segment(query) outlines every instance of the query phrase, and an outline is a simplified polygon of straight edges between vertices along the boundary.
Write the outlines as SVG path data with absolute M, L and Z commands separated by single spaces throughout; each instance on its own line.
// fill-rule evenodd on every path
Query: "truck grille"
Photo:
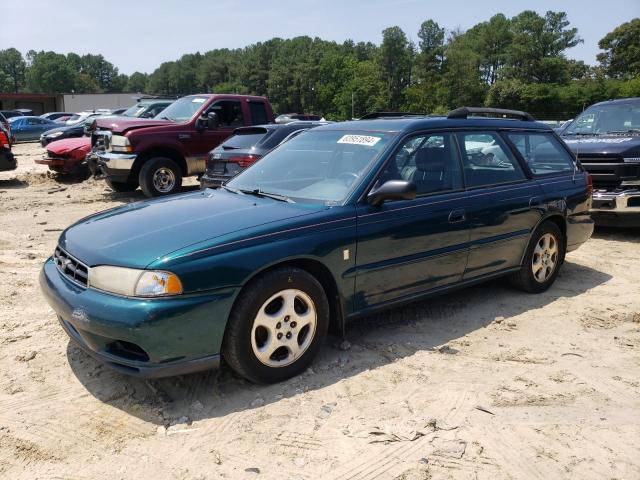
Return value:
M 622 157 L 616 156 L 602 156 L 598 157 L 588 156 L 579 156 L 579 161 L 584 164 L 597 163 L 605 164 L 612 163 L 623 163 Z
M 92 151 L 98 151 L 107 152 L 111 151 L 111 138 L 112 134 L 111 131 L 105 130 L 96 130 L 92 133 L 91 137 Z
M 89 267 L 77 260 L 60 247 L 56 247 L 53 257 L 53 259 L 59 271 L 73 282 L 85 287 L 88 285 L 88 275 Z

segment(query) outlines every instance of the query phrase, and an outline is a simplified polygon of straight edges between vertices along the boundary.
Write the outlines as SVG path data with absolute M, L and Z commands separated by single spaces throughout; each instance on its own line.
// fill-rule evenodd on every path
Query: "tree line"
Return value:
M 217 49 L 185 55 L 174 61 L 164 62 L 151 74 L 136 72 L 127 77 L 101 55 L 62 54 L 50 51 L 29 51 L 24 58 L 15 48 L 0 50 L 0 91 L 62 93 L 134 92 L 163 95 L 180 95 L 205 92 L 255 94 L 268 96 L 278 112 L 316 112 L 332 120 L 358 117 L 370 111 L 407 111 L 419 113 L 441 113 L 462 105 L 482 105 L 526 110 L 541 118 L 571 118 L 586 106 L 600 100 L 624 96 L 640 96 L 640 17 L 619 26 L 600 40 L 597 66 L 566 58 L 566 50 L 584 42 L 563 12 L 548 11 L 544 16 L 532 11 L 524 11 L 510 19 L 501 13 L 466 30 L 447 31 L 431 18 L 423 22 L 418 32 L 416 45 L 397 25 L 383 30 L 381 43 L 347 41 L 340 43 L 305 36 L 288 39 L 277 38 L 236 49 Z

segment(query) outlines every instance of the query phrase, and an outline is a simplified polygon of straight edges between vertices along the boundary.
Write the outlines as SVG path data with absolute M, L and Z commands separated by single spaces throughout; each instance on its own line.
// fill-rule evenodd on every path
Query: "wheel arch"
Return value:
M 324 290 L 328 300 L 330 309 L 330 319 L 329 330 L 338 335 L 343 335 L 345 331 L 346 317 L 346 311 L 344 303 L 340 296 L 338 286 L 335 278 L 328 267 L 318 259 L 310 257 L 298 257 L 296 258 L 290 258 L 267 265 L 251 274 L 242 284 L 242 290 L 254 280 L 271 271 L 279 268 L 294 267 L 303 270 L 311 275 L 319 281 Z M 237 295 L 232 308 L 235 307 L 239 295 Z
M 137 179 L 142 168 L 145 162 L 150 159 L 156 157 L 164 157 L 169 158 L 177 163 L 181 170 L 183 177 L 187 175 L 187 165 L 184 156 L 175 148 L 164 146 L 159 147 L 153 147 L 144 151 L 139 154 L 134 163 L 130 174 L 133 178 Z
M 563 237 L 563 246 L 561 254 L 561 263 L 564 262 L 564 258 L 566 253 L 567 243 L 567 225 L 566 218 L 560 213 L 551 213 L 551 214 L 543 216 L 531 231 L 531 235 L 523 252 L 521 258 L 521 265 L 524 260 L 524 257 L 533 239 L 533 234 L 543 223 L 547 222 L 551 222 L 555 224 L 560 230 Z

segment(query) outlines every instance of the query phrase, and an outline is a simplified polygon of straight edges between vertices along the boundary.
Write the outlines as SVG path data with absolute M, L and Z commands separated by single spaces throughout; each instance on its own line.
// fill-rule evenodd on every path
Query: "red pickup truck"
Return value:
M 200 94 L 181 97 L 153 119 L 104 118 L 96 120 L 92 136 L 92 148 L 98 158 L 98 164 L 111 188 L 116 191 L 134 191 L 139 185 L 145 195 L 150 197 L 171 194 L 180 190 L 183 177 L 202 174 L 205 170 L 207 154 L 241 126 L 257 125 L 275 122 L 272 108 L 267 98 L 255 96 L 217 94 Z

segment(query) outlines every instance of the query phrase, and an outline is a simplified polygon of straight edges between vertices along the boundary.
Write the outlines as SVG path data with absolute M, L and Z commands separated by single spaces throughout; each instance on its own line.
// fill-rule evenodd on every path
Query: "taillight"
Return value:
M 226 161 L 237 163 L 242 168 L 246 168 L 256 162 L 262 156 L 258 155 L 248 154 L 250 155 L 244 155 L 232 156 Z
M 7 149 L 10 149 L 10 144 L 6 135 L 4 132 L 0 132 L 0 146 L 1 146 Z
M 587 191 L 590 196 L 593 194 L 593 182 L 592 177 L 588 172 L 587 175 Z

